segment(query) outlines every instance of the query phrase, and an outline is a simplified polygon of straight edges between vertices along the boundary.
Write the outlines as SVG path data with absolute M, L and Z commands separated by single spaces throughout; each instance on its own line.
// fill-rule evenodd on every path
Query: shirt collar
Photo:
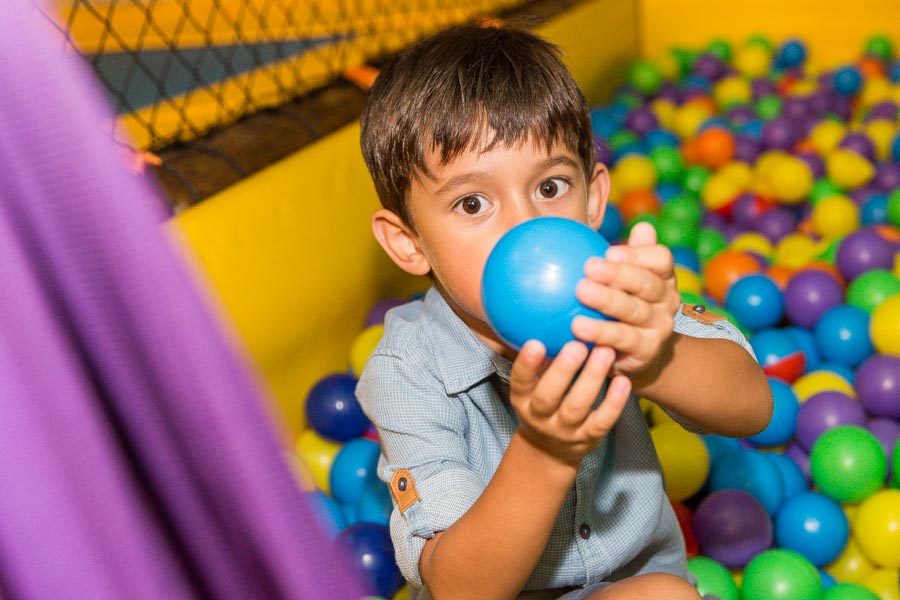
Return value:
M 436 333 L 432 347 L 437 366 L 441 373 L 446 391 L 449 395 L 457 394 L 471 388 L 496 373 L 508 380 L 510 362 L 497 354 L 481 341 L 458 316 L 436 288 L 432 287 L 427 292 L 424 301 L 424 312 L 436 326 Z

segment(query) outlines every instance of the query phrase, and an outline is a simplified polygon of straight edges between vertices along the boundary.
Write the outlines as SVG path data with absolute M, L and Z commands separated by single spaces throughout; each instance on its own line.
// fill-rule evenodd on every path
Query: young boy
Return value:
M 637 396 L 653 400 L 687 427 L 734 437 L 753 435 L 768 424 L 773 404 L 766 380 L 739 332 L 701 307 L 681 307 L 675 283 L 672 257 L 647 224 L 634 227 L 627 244 L 611 248 L 605 259 L 589 259 L 577 293 L 581 302 L 617 319 L 600 321 L 579 317 L 571 325 L 576 337 L 551 361 L 540 342 L 530 340 L 518 352 L 504 344 L 487 324 L 480 297 L 481 274 L 492 247 L 506 231 L 524 220 L 551 214 L 600 227 L 610 182 L 606 167 L 595 163 L 587 103 L 553 46 L 529 33 L 509 29 L 461 27 L 437 34 L 396 57 L 380 73 L 362 118 L 362 149 L 384 208 L 373 214 L 372 227 L 379 244 L 399 267 L 414 275 L 430 274 L 434 285 L 423 298 L 389 312 L 384 335 L 368 362 L 357 389 L 363 408 L 378 429 L 384 449 L 378 475 L 390 485 L 394 504 L 390 527 L 398 563 L 416 598 L 699 598 L 685 579 L 685 551 Z

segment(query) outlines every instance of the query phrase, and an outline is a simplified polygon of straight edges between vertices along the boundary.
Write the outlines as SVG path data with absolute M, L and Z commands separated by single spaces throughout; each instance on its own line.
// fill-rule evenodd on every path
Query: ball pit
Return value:
M 687 562 L 701 593 L 726 598 L 897 598 L 898 490 L 900 486 L 900 221 L 900 62 L 885 38 L 870 40 L 860 55 L 828 70 L 811 66 L 803 39 L 773 40 L 759 37 L 736 43 L 715 40 L 702 50 L 680 48 L 630 65 L 626 81 L 607 104 L 590 111 L 598 160 L 609 166 L 613 190 L 599 233 L 613 244 L 622 242 L 636 222 L 651 222 L 675 259 L 678 288 L 685 303 L 704 304 L 727 317 L 744 331 L 771 385 L 776 408 L 768 428 L 744 441 L 685 432 L 656 406 L 646 410 L 671 500 L 697 542 L 698 554 Z M 348 482 L 331 472 L 343 447 L 357 439 L 376 444 L 376 434 L 328 434 L 310 414 L 295 448 L 320 490 L 314 503 L 333 536 L 364 523 L 384 538 L 390 507 L 388 488 L 369 475 Z M 371 309 L 350 361 L 355 376 L 377 341 L 385 312 L 402 300 L 390 297 Z M 390 589 L 372 590 L 389 598 Z

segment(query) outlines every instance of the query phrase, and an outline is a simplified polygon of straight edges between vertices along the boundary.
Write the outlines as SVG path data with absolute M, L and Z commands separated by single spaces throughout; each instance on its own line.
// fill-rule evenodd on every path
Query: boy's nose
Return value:
M 515 203 L 515 207 L 511 214 L 509 219 L 508 228 L 511 228 L 523 222 L 540 216 L 540 213 L 532 201 L 525 200 L 521 200 Z

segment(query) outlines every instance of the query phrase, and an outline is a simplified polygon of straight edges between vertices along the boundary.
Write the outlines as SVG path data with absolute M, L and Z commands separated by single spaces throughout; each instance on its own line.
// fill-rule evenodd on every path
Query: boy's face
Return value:
M 413 178 L 408 200 L 409 212 L 415 231 L 401 223 L 393 212 L 379 210 L 372 219 L 376 237 L 394 261 L 407 272 L 420 275 L 431 271 L 439 288 L 453 309 L 474 332 L 493 349 L 508 356 L 514 354 L 488 326 L 481 299 L 481 277 L 489 254 L 502 235 L 519 223 L 540 216 L 566 217 L 598 228 L 603 217 L 609 186 L 608 173 L 601 164 L 586 178 L 579 158 L 562 144 L 555 144 L 548 153 L 546 144 L 529 140 L 510 147 L 498 146 L 488 152 L 466 151 L 447 164 L 441 165 L 439 153 L 426 154 L 428 173 Z

